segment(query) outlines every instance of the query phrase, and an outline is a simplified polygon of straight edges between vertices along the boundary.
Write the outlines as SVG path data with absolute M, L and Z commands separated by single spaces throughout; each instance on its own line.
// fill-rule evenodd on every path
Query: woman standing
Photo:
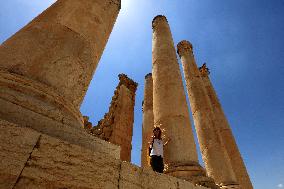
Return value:
M 164 168 L 163 157 L 163 146 L 167 144 L 169 141 L 169 140 L 164 144 L 162 140 L 162 131 L 159 127 L 155 127 L 153 130 L 153 133 L 152 140 L 150 143 L 149 151 L 150 159 L 150 164 L 153 170 L 160 173 L 163 173 Z

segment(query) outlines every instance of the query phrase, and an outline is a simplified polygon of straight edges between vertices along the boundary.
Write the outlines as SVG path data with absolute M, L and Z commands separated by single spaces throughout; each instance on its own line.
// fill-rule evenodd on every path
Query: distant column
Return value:
M 214 178 L 215 182 L 223 188 L 239 188 L 239 185 L 237 183 L 236 178 L 229 161 L 228 155 L 225 151 L 217 132 L 214 129 L 214 124 L 213 119 L 212 109 L 209 98 L 206 92 L 197 66 L 195 62 L 191 44 L 187 41 L 182 41 L 177 45 L 179 57 L 180 56 L 184 72 L 191 108 L 199 142 L 203 159 L 205 164 L 207 173 L 210 177 Z
M 233 134 L 225 115 L 216 93 L 212 84 L 209 77 L 209 73 L 208 69 L 204 63 L 203 66 L 199 68 L 205 88 L 210 100 L 211 105 L 212 105 L 214 117 L 215 117 L 214 121 L 222 141 L 223 141 L 225 147 L 228 154 L 235 174 L 237 178 L 238 183 L 240 183 L 241 188 L 246 189 L 253 189 L 253 187 L 248 174 L 240 152 L 237 145 Z
M 204 169 L 199 165 L 196 148 L 193 136 L 192 128 L 190 122 L 189 113 L 182 81 L 182 79 L 178 63 L 175 49 L 171 33 L 166 17 L 158 15 L 154 18 L 152 23 L 153 31 L 152 60 L 153 66 L 152 70 L 153 76 L 153 101 L 154 123 L 155 127 L 161 125 L 161 128 L 165 130 L 164 135 L 172 140 L 165 146 L 164 151 L 165 173 L 174 176 L 191 181 L 198 184 L 202 184 L 211 182 L 209 178 L 205 176 Z
M 153 85 L 152 74 L 150 73 L 145 76 L 144 99 L 143 104 L 143 116 L 142 135 L 142 140 L 141 159 L 141 166 L 144 167 L 148 167 L 150 166 L 149 162 L 149 158 L 148 149 L 149 145 L 148 142 L 151 141 L 152 131 L 154 127 L 154 123 L 153 106 Z
M 31 127 L 41 132 L 54 136 L 69 139 L 77 133 L 77 130 L 83 127 L 83 118 L 79 110 L 81 104 L 93 75 L 107 42 L 119 12 L 120 8 L 120 0 L 86 0 L 82 1 L 66 0 L 58 0 L 54 4 L 6 41 L 0 47 L 0 118 L 25 126 Z

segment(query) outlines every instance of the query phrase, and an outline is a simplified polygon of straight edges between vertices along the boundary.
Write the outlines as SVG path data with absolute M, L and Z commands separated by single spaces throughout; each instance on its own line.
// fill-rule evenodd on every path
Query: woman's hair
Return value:
M 159 139 L 163 139 L 161 138 L 162 134 L 162 130 L 158 127 L 155 127 L 153 130 L 153 134 L 154 132 L 154 131 L 158 130 L 159 132 L 158 136 L 156 137 Z M 153 137 L 155 138 L 155 134 Z

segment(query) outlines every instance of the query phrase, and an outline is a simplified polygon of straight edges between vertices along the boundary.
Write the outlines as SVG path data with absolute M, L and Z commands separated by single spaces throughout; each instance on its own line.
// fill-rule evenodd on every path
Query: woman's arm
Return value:
M 154 138 L 155 137 L 151 136 L 151 141 L 148 142 L 148 146 L 152 148 L 153 146 Z
M 168 140 L 162 145 L 166 146 L 171 139 L 169 137 Z

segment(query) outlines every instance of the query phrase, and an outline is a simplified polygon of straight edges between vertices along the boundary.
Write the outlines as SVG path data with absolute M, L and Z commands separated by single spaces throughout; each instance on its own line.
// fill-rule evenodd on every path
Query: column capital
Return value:
M 158 23 L 161 22 L 166 22 L 168 24 L 167 18 L 163 15 L 158 15 L 155 17 L 154 18 L 152 22 L 152 29 L 154 30 Z
M 120 11 L 121 8 L 121 0 L 110 0 L 110 3 L 116 4 L 118 7 Z
M 179 42 L 177 46 L 177 53 L 178 53 L 180 57 L 186 53 L 188 52 L 192 54 L 193 52 L 193 48 L 192 44 L 188 41 L 186 40 L 182 40 L 184 41 Z
M 149 73 L 145 75 L 145 79 L 152 78 L 152 73 Z
M 202 77 L 206 77 L 207 76 L 210 74 L 209 67 L 208 69 L 205 62 L 200 68 L 199 66 L 199 71 Z
M 135 93 L 136 89 L 137 89 L 138 83 L 135 82 L 131 79 L 125 74 L 119 74 L 118 76 L 120 81 L 119 82 L 119 86 L 121 85 L 125 85 L 128 89 Z

